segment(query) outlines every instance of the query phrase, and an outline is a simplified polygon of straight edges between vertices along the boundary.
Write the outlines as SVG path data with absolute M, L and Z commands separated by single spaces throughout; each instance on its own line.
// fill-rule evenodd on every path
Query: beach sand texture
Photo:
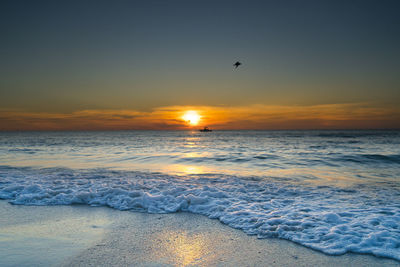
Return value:
M 241 231 L 230 228 L 216 220 L 212 220 L 204 216 L 187 213 L 161 214 L 150 214 L 126 211 L 120 211 L 102 207 L 95 208 L 82 205 L 66 206 L 23 206 L 11 205 L 5 201 L 0 201 L 0 266 L 400 266 L 398 261 L 371 256 L 350 253 L 340 256 L 329 256 L 285 240 L 275 239 L 258 239 L 254 236 L 249 236 Z

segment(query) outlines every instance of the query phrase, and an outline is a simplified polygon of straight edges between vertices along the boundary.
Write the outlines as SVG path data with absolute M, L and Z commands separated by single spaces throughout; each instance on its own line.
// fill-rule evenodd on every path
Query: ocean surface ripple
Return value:
M 94 206 L 106 206 L 117 209 L 154 213 L 190 212 L 204 215 L 260 238 L 276 237 L 286 239 L 329 254 L 337 255 L 349 252 L 366 253 L 400 260 L 400 132 L 361 131 L 263 132 L 237 132 L 232 131 L 205 135 L 194 132 L 139 132 L 97 133 L 84 132 L 70 133 L 0 133 L 0 198 L 14 204 L 27 205 L 61 205 L 84 204 Z

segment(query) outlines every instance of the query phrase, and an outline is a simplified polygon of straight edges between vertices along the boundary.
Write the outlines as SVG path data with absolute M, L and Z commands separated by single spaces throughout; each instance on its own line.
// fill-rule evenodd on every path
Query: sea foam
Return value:
M 117 171 L 106 169 L 89 169 L 83 170 L 63 168 L 52 168 L 38 169 L 26 167 L 17 167 L 1 166 L 0 171 L 0 198 L 5 199 L 14 204 L 29 205 L 60 205 L 83 204 L 94 206 L 106 206 L 117 209 L 156 213 L 169 213 L 182 211 L 202 214 L 252 235 L 256 235 L 260 238 L 276 237 L 286 239 L 323 252 L 328 254 L 337 255 L 349 252 L 366 253 L 400 260 L 400 191 L 396 186 L 386 183 L 377 185 L 365 183 L 348 187 L 343 187 L 324 185 L 314 185 L 289 179 L 269 177 L 243 177 L 219 174 L 177 176 L 164 174 L 127 171 Z

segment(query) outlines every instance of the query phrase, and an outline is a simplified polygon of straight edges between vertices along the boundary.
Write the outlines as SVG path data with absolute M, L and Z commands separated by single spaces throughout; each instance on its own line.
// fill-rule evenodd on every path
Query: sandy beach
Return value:
M 1 200 L 0 205 L 0 266 L 7 266 L 400 266 L 398 261 L 366 255 L 354 254 L 349 253 L 341 256 L 329 256 L 285 240 L 275 239 L 258 239 L 254 236 L 248 236 L 239 230 L 233 229 L 217 221 L 204 216 L 187 213 L 161 214 L 150 214 L 115 210 L 103 207 L 89 207 L 84 205 L 72 206 L 16 206 Z

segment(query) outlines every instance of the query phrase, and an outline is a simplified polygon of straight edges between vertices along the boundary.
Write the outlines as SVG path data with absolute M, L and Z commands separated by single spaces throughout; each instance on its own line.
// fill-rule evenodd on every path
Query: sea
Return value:
M 400 260 L 400 131 L 339 131 L 223 131 L 201 132 L 197 131 L 114 131 L 16 132 L 0 132 L 0 198 L 16 205 L 75 205 L 104 206 L 128 212 L 165 213 L 188 212 L 203 215 L 260 238 L 279 238 L 288 240 L 330 255 L 340 255 L 348 252 L 363 253 Z

